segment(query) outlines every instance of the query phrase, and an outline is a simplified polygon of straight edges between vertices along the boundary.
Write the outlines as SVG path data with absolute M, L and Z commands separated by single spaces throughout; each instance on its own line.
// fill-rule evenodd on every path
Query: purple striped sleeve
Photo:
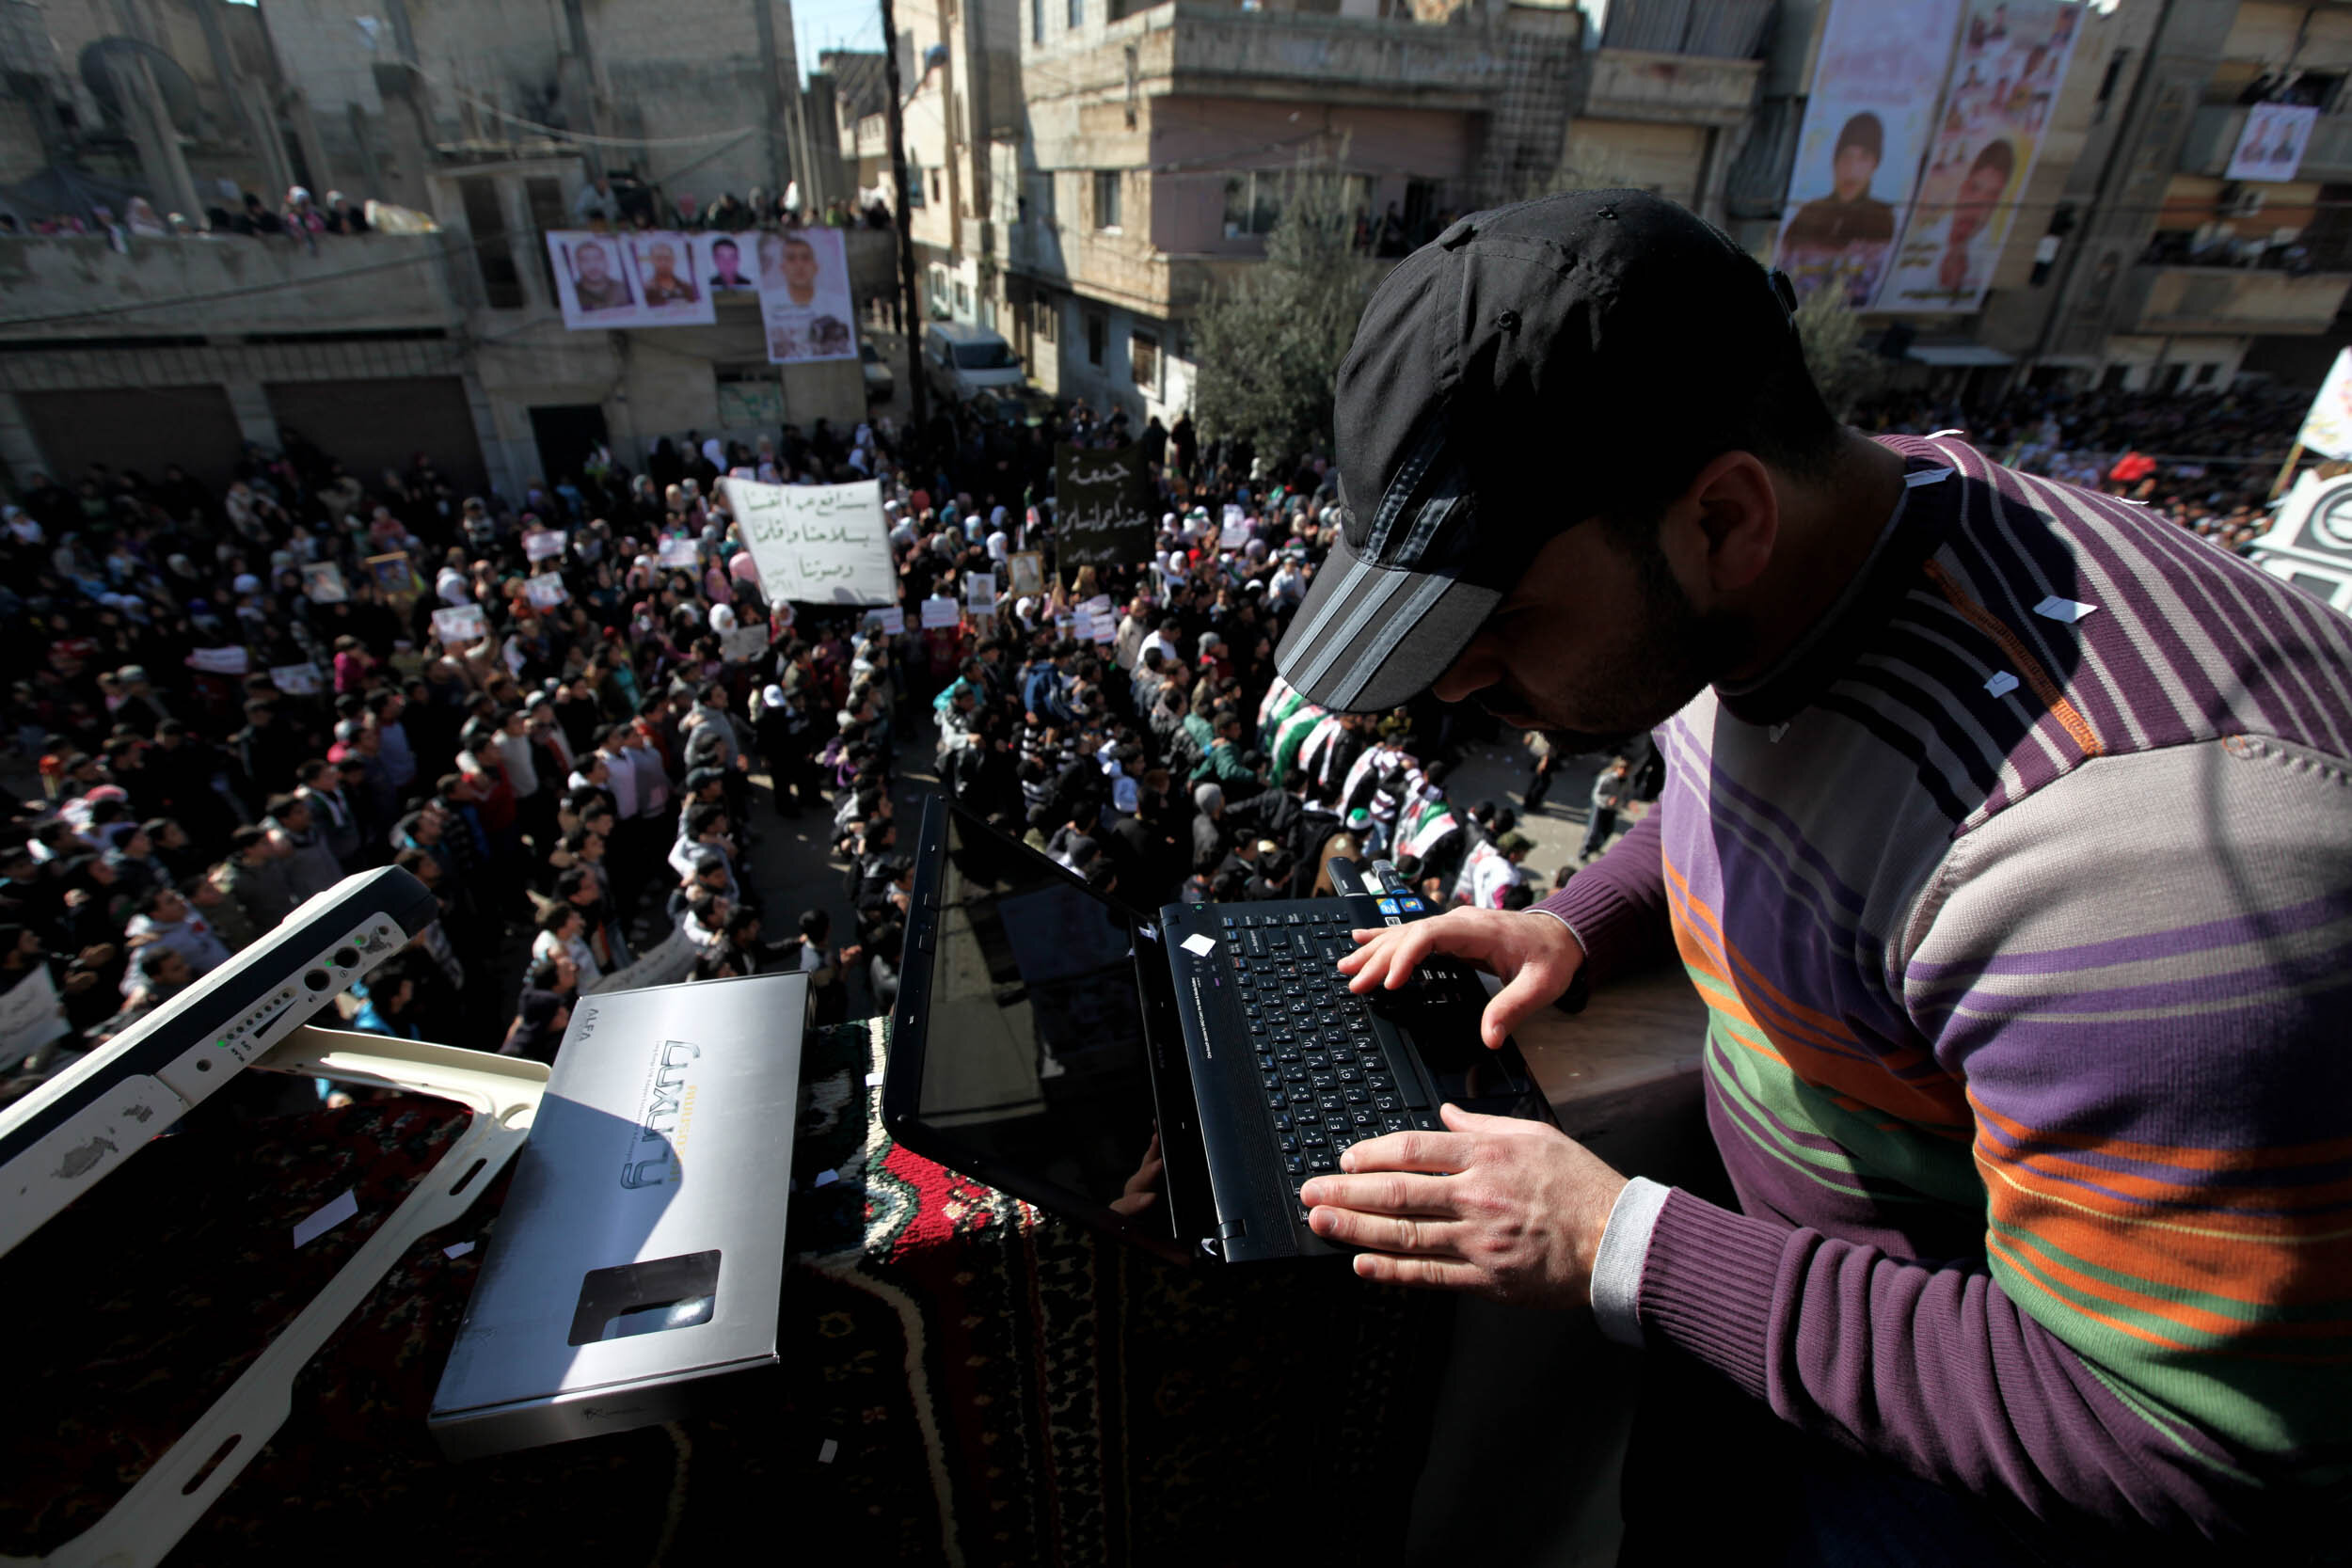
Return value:
M 1794 1426 L 1844 1447 L 1890 1460 L 1930 1481 L 1989 1499 L 2013 1499 L 2046 1523 L 2089 1521 L 2210 1538 L 2235 1534 L 2233 1515 L 2247 1499 L 2225 1494 L 2226 1476 L 2188 1451 L 2141 1440 L 2142 1424 L 2066 1346 L 2022 1311 L 1981 1268 L 1928 1266 L 1770 1220 L 1731 1212 L 1675 1188 L 1659 1210 L 1641 1267 L 1636 1313 L 1647 1339 L 1675 1345 L 1766 1403 Z
M 1661 844 L 1661 809 L 1655 807 L 1594 863 L 1576 874 L 1565 888 L 1534 906 L 1565 922 L 1586 954 L 1582 974 L 1591 985 L 1599 985 L 1612 975 L 1635 969 L 1671 950 L 1672 935 L 1665 901 Z

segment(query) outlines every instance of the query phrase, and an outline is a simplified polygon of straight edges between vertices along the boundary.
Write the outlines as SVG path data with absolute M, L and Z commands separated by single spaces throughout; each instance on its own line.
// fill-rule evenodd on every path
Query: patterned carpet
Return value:
M 866 1560 L 960 1563 L 1263 1563 L 1301 1554 L 1380 1562 L 1396 1553 L 1422 1450 L 1447 1320 L 1441 1299 L 1368 1288 L 1343 1271 L 1182 1270 L 1093 1238 L 893 1145 L 879 1128 L 881 1027 L 854 1022 L 810 1038 L 803 1070 L 812 1103 L 797 1138 L 783 1367 L 716 1386 L 707 1411 L 682 1422 L 458 1465 L 441 1460 L 422 1421 L 483 1252 L 447 1259 L 444 1246 L 490 1237 L 504 1183 L 493 1184 L 464 1221 L 415 1247 L 306 1371 L 286 1425 L 168 1560 L 178 1563 L 739 1563 L 850 1553 Z M 9 1258 L 0 1323 L 18 1351 L 0 1455 L 0 1554 L 53 1551 L 105 1511 L 433 1164 L 464 1115 L 437 1101 L 398 1099 L 269 1122 L 234 1137 L 194 1132 L 159 1144 Z M 288 1257 L 292 1224 L 356 1184 L 361 1215 Z

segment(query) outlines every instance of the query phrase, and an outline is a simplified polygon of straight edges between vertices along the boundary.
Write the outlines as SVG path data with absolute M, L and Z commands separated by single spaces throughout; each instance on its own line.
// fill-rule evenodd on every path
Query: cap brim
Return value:
M 1277 669 L 1282 679 L 1318 705 L 1340 712 L 1370 712 L 1394 707 L 1427 689 L 1455 659 L 1503 596 L 1502 591 L 1438 574 L 1381 566 L 1355 556 L 1343 537 L 1337 538 L 1277 654 Z

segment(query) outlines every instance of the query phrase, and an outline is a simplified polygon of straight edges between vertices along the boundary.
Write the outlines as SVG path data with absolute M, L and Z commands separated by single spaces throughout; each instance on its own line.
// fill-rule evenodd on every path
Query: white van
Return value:
M 922 341 L 925 375 L 936 395 L 960 403 L 987 390 L 1016 390 L 1026 381 L 1021 360 L 1000 334 L 979 326 L 949 322 L 930 324 Z

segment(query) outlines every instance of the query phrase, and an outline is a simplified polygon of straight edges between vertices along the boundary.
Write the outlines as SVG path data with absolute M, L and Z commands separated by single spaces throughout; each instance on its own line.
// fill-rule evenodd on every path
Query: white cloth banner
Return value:
M 2341 350 L 2309 411 L 2297 438 L 2307 451 L 2336 459 L 2352 459 L 2352 349 Z
M 563 578 L 559 574 L 546 573 L 527 578 L 525 585 L 527 598 L 532 605 L 543 609 L 549 609 L 563 604 L 569 597 Z
M 770 597 L 804 602 L 860 605 L 895 603 L 899 591 L 877 481 L 837 485 L 776 485 L 728 479 L 720 482 Z
M 432 621 L 435 635 L 443 641 L 477 641 L 486 635 L 487 628 L 486 618 L 478 604 L 438 610 L 433 612 Z

